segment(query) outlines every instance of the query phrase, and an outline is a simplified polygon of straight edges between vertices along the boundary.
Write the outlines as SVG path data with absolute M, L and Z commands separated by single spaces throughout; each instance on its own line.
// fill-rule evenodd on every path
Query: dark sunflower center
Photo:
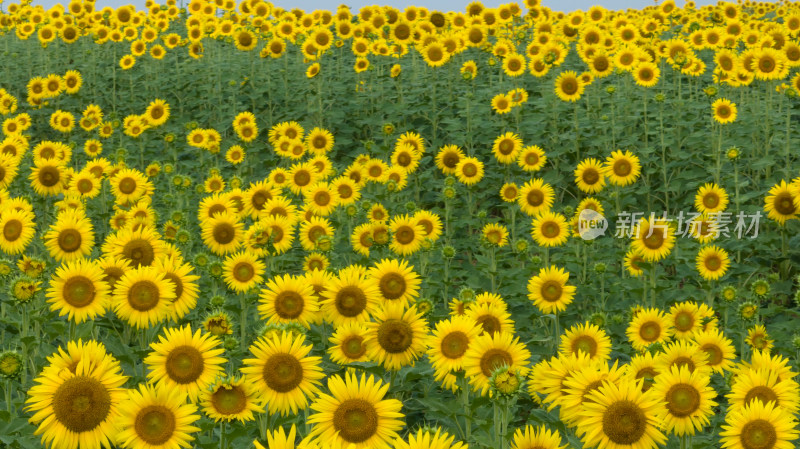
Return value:
M 56 420 L 69 430 L 73 432 L 79 433 L 93 430 L 107 418 L 111 408 L 111 397 L 105 386 L 98 380 L 88 376 L 75 376 L 64 381 L 53 394 L 52 405 Z
M 440 348 L 442 355 L 450 359 L 459 359 L 467 351 L 469 344 L 469 340 L 466 334 L 460 331 L 454 331 L 446 335 L 441 342 Z
M 373 405 L 366 400 L 360 399 L 347 399 L 340 404 L 334 413 L 333 420 L 333 426 L 339 432 L 339 436 L 349 443 L 360 443 L 368 440 L 378 431 L 378 415 Z
M 592 357 L 596 355 L 598 347 L 597 341 L 589 335 L 583 335 L 573 340 L 571 347 L 573 353 L 577 354 L 581 351 Z
M 498 150 L 501 154 L 506 155 L 508 155 L 512 153 L 515 148 L 514 142 L 509 139 L 503 139 L 498 146 Z
M 170 440 L 176 428 L 176 422 L 174 413 L 166 407 L 162 405 L 149 405 L 138 412 L 136 417 L 134 426 L 137 436 L 150 445 L 160 445 Z
M 550 280 L 545 282 L 541 287 L 540 291 L 542 296 L 545 301 L 550 302 L 556 302 L 561 298 L 562 294 L 563 288 L 560 282 L 554 280 Z
M 259 210 L 263 209 L 265 203 L 270 199 L 271 199 L 271 195 L 270 195 L 263 191 L 260 191 L 253 194 L 251 198 L 251 203 L 254 209 Z
M 551 239 L 558 237 L 561 233 L 561 229 L 557 222 L 551 221 L 545 221 L 541 226 L 541 231 L 542 235 L 546 238 Z
M 686 311 L 682 311 L 676 314 L 674 321 L 675 328 L 681 332 L 687 332 L 693 330 L 695 320 L 693 314 Z
M 171 282 L 174 287 L 175 299 L 176 301 L 180 299 L 182 295 L 184 289 L 182 280 L 176 274 L 172 273 L 164 273 L 164 276 L 167 281 Z
M 639 332 L 639 336 L 646 342 L 650 343 L 654 341 L 658 340 L 661 334 L 661 327 L 658 323 L 650 321 L 643 324 L 640 328 Z
M 635 378 L 644 380 L 643 385 L 643 391 L 647 391 L 653 384 L 653 379 L 659 374 L 651 367 L 644 367 L 637 372 Z
M 413 228 L 406 225 L 404 225 L 399 227 L 395 233 L 395 238 L 398 242 L 403 245 L 407 245 L 411 243 L 415 240 L 415 233 Z
M 620 445 L 632 445 L 639 441 L 644 436 L 647 425 L 647 419 L 644 413 L 638 405 L 631 401 L 625 400 L 619 400 L 609 405 L 603 415 L 603 433 L 613 442 Z
M 234 267 L 232 271 L 233 277 L 239 282 L 245 283 L 250 281 L 255 275 L 255 269 L 251 262 L 238 262 Z
M 563 93 L 567 95 L 573 95 L 577 93 L 578 89 L 578 83 L 576 79 L 570 78 L 566 78 L 568 79 L 563 80 L 561 84 L 561 88 Z
M 329 193 L 325 191 L 321 191 L 314 194 L 314 203 L 322 207 L 329 205 L 331 202 L 331 198 Z
M 538 190 L 532 190 L 527 194 L 526 199 L 528 204 L 533 207 L 538 207 L 544 203 L 544 195 L 542 191 Z
M 234 240 L 236 232 L 235 227 L 229 223 L 223 222 L 224 223 L 219 223 L 215 226 L 214 226 L 212 234 L 214 239 L 218 244 L 225 245 L 230 243 Z
M 262 374 L 264 380 L 269 388 L 279 393 L 286 393 L 295 389 L 302 382 L 304 373 L 303 368 L 300 362 L 297 358 L 289 354 L 281 353 L 272 355 L 267 361 L 264 366 Z
M 20 238 L 24 227 L 22 221 L 15 219 L 11 219 L 4 225 L 3 230 L 3 236 L 6 241 L 13 242 Z
M 539 163 L 539 156 L 535 153 L 530 152 L 532 153 L 527 153 L 525 157 L 525 163 L 530 166 L 533 166 Z
M 277 315 L 284 319 L 294 319 L 301 315 L 304 309 L 304 301 L 302 296 L 298 293 L 294 291 L 283 291 L 277 295 L 275 299 L 275 310 Z
M 155 258 L 155 252 L 153 246 L 148 240 L 142 239 L 132 239 L 123 246 L 122 254 L 125 258 L 129 259 L 134 267 L 143 266 L 150 266 L 153 262 Z
M 717 109 L 717 115 L 721 118 L 725 119 L 731 116 L 731 110 L 729 106 L 725 105 L 719 105 Z
M 401 275 L 397 273 L 389 273 L 380 278 L 379 287 L 384 298 L 391 300 L 395 300 L 403 296 L 406 290 L 406 285 L 405 278 Z
M 402 166 L 406 167 L 410 165 L 412 163 L 412 159 L 411 155 L 406 152 L 403 152 L 398 155 L 397 160 L 399 165 Z
M 690 372 L 694 371 L 696 367 L 694 361 L 689 357 L 681 356 L 674 359 L 670 366 L 671 367 L 686 367 Z
M 699 408 L 700 402 L 700 395 L 696 388 L 689 384 L 680 383 L 672 386 L 668 391 L 665 398 L 667 402 L 666 407 L 672 415 L 680 418 L 688 416 L 695 412 Z
M 243 411 L 247 405 L 247 398 L 243 389 L 238 386 L 233 386 L 230 388 L 221 387 L 211 395 L 211 400 L 214 410 L 221 415 L 235 415 Z
M 77 230 L 73 229 L 67 229 L 58 234 L 58 246 L 63 252 L 70 253 L 80 249 L 82 241 L 82 237 L 81 233 Z
M 769 73 L 776 69 L 776 64 L 774 60 L 770 57 L 764 57 L 759 60 L 759 69 L 762 71 L 760 72 Z
M 479 364 L 482 372 L 486 377 L 490 377 L 493 371 L 503 366 L 511 366 L 513 362 L 511 355 L 506 350 L 495 348 L 491 348 L 484 353 L 481 358 Z
M 632 167 L 630 162 L 624 159 L 621 159 L 614 162 L 613 166 L 613 170 L 616 175 L 622 177 L 628 176 L 632 171 Z
M 135 311 L 147 311 L 153 309 L 158 303 L 160 299 L 160 292 L 158 286 L 152 282 L 147 280 L 139 281 L 133 284 L 128 293 L 128 303 Z
M 646 247 L 652 250 L 657 250 L 662 248 L 665 242 L 664 230 L 659 229 L 653 229 L 649 234 L 645 233 L 644 234 L 643 242 Z
M 165 368 L 168 375 L 172 380 L 179 384 L 186 384 L 194 382 L 203 374 L 205 362 L 202 355 L 199 350 L 192 346 L 187 345 L 177 347 L 171 351 L 167 357 L 165 364 Z
M 592 185 L 596 183 L 600 180 L 600 176 L 598 171 L 593 168 L 588 168 L 583 171 L 582 177 L 584 182 L 589 185 Z
M 744 399 L 744 403 L 746 407 L 749 404 L 754 400 L 759 400 L 762 404 L 766 404 L 771 401 L 775 402 L 776 408 L 779 404 L 779 399 L 775 392 L 770 388 L 766 386 L 756 386 L 749 390 Z
M 463 165 L 462 170 L 463 175 L 467 177 L 473 177 L 477 175 L 478 171 L 478 170 L 477 166 L 473 163 L 467 163 Z
M 446 167 L 451 169 L 455 168 L 460 161 L 460 156 L 456 153 L 446 153 L 442 159 L 442 164 Z
M 654 72 L 649 68 L 643 68 L 639 71 L 639 75 L 640 79 L 646 82 L 652 80 L 654 77 Z
M 777 432 L 774 426 L 769 421 L 762 419 L 758 419 L 746 423 L 741 429 L 740 442 L 743 449 L 772 449 L 775 445 L 777 441 Z
M 72 306 L 79 308 L 84 307 L 92 303 L 95 297 L 96 290 L 93 282 L 89 279 L 83 276 L 73 276 L 66 281 L 63 288 L 63 297 L 66 302 Z
M 39 172 L 38 180 L 43 186 L 48 187 L 52 187 L 56 185 L 60 180 L 60 172 L 57 167 L 47 166 L 42 168 Z
M 76 183 L 76 187 L 79 192 L 84 194 L 89 192 L 93 189 L 94 185 L 90 180 L 86 179 L 81 179 Z
M 136 190 L 137 186 L 136 180 L 130 177 L 126 177 L 119 181 L 118 186 L 119 190 L 124 194 L 129 195 L 133 193 Z
M 380 324 L 377 334 L 377 338 L 380 345 L 385 351 L 392 354 L 401 353 L 411 346 L 413 338 L 413 332 L 411 326 L 405 321 L 397 319 L 389 319 Z
M 311 176 L 309 172 L 305 170 L 301 170 L 294 174 L 294 181 L 296 185 L 301 187 L 309 184 L 311 180 Z
M 493 315 L 487 313 L 476 318 L 476 324 L 480 326 L 486 334 L 492 335 L 496 332 L 500 331 L 502 327 L 502 324 L 498 318 Z
M 792 215 L 796 213 L 796 209 L 793 198 L 790 192 L 782 192 L 775 197 L 774 202 L 774 208 L 782 215 Z
M 344 339 L 341 345 L 341 349 L 347 358 L 354 359 L 358 359 L 364 355 L 366 351 L 366 347 L 363 343 L 363 338 L 358 335 L 350 335 Z
M 722 261 L 718 255 L 713 254 L 706 257 L 704 263 L 707 270 L 712 271 L 718 271 L 722 266 Z

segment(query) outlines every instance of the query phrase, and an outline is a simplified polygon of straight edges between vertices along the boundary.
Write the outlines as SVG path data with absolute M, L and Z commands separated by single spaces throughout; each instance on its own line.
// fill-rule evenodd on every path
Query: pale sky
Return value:
M 285 9 L 299 8 L 309 12 L 318 9 L 323 9 L 335 11 L 339 5 L 343 3 L 347 5 L 355 12 L 365 5 L 388 5 L 402 10 L 409 5 L 422 6 L 432 10 L 447 11 L 463 11 L 470 0 L 384 0 L 380 1 L 370 0 L 276 0 L 272 3 Z M 554 10 L 567 12 L 579 9 L 586 10 L 597 3 L 608 9 L 616 10 L 632 8 L 639 9 L 654 4 L 654 0 L 542 0 L 542 4 Z M 143 9 L 145 0 L 98 0 L 94 7 L 99 10 L 106 6 L 116 7 L 128 4 L 134 5 L 139 9 Z M 48 8 L 58 3 L 66 5 L 69 1 L 43 0 L 34 0 L 33 4 L 38 4 Z M 509 1 L 493 0 L 482 0 L 483 4 L 488 7 L 496 7 Z M 699 6 L 718 3 L 711 0 L 698 0 L 694 2 Z M 676 4 L 680 6 L 684 4 L 684 0 L 677 0 Z M 523 4 L 522 0 L 518 0 L 519 5 Z M 188 0 L 183 0 L 184 4 L 188 4 Z M 178 0 L 178 5 L 182 2 Z M 156 0 L 160 3 L 164 2 Z

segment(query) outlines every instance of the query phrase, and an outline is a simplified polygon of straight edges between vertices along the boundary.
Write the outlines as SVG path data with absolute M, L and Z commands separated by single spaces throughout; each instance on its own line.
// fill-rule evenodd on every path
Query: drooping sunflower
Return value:
M 671 251 L 675 244 L 676 239 L 673 225 L 669 221 L 659 218 L 652 217 L 652 221 L 642 217 L 632 236 L 633 240 L 631 244 L 632 249 L 639 251 L 644 259 L 649 262 L 656 262 L 666 257 Z
M 554 90 L 559 99 L 566 102 L 574 102 L 578 100 L 584 92 L 585 86 L 578 79 L 576 72 L 572 71 L 562 71 L 556 79 Z
M 658 422 L 662 423 L 662 429 L 678 436 L 693 435 L 709 423 L 709 418 L 714 412 L 716 392 L 709 384 L 710 379 L 708 375 L 701 371 L 691 371 L 684 366 L 674 366 L 669 370 L 656 377 L 652 392 L 666 405 L 657 412 Z
M 781 180 L 780 183 L 771 187 L 765 199 L 765 204 L 764 209 L 767 213 L 769 218 L 775 221 L 783 226 L 788 219 L 796 219 L 800 209 L 800 194 L 793 191 L 791 187 L 785 180 Z
M 661 406 L 661 402 L 651 389 L 643 393 L 639 382 L 628 380 L 621 380 L 618 384 L 607 382 L 587 395 L 588 400 L 584 405 L 583 417 L 578 431 L 584 444 L 590 447 L 598 446 L 612 448 L 652 448 L 665 443 L 668 438 L 660 431 L 656 415 Z
M 34 385 L 27 391 L 26 410 L 33 413 L 30 422 L 39 425 L 33 435 L 42 435 L 42 444 L 50 448 L 91 448 L 110 447 L 116 434 L 116 420 L 124 413 L 120 406 L 128 394 L 122 386 L 128 380 L 122 373 L 118 362 L 103 350 L 95 351 L 94 358 L 86 348 L 79 356 L 73 370 L 63 369 L 58 366 L 47 366 L 34 381 Z
M 50 283 L 50 287 L 47 292 L 47 301 L 50 305 L 50 310 L 58 311 L 60 316 L 68 315 L 68 319 L 80 323 L 86 320 L 92 320 L 97 316 L 103 314 L 109 305 L 110 299 L 108 286 L 103 279 L 104 275 L 102 270 L 92 261 L 85 259 L 80 259 L 73 262 L 69 262 L 57 269 Z
M 511 132 L 507 132 L 495 138 L 492 148 L 492 152 L 500 164 L 510 164 L 516 160 L 523 145 L 523 140 L 516 134 Z
M 207 416 L 216 422 L 237 420 L 243 422 L 254 420 L 254 412 L 260 412 L 261 408 L 258 403 L 256 391 L 252 384 L 245 382 L 245 377 L 223 379 L 219 378 L 206 389 L 202 390 L 200 396 L 200 405 Z
M 641 164 L 638 157 L 633 154 L 629 151 L 616 150 L 607 158 L 604 165 L 604 173 L 610 184 L 622 187 L 629 185 L 636 181 L 641 173 Z
M 366 324 L 367 331 L 365 341 L 366 348 L 370 359 L 380 364 L 386 369 L 396 371 L 405 366 L 411 365 L 426 349 L 425 339 L 428 333 L 427 323 L 414 305 L 406 310 L 404 303 L 394 302 L 385 302 L 373 315 L 374 320 Z
M 574 172 L 576 184 L 581 191 L 592 194 L 599 192 L 605 187 L 605 176 L 603 166 L 600 161 L 594 158 L 589 158 L 582 161 L 577 167 Z
M 766 448 L 783 449 L 790 449 L 796 446 L 791 442 L 798 438 L 798 433 L 795 429 L 796 423 L 790 412 L 786 411 L 772 402 L 765 404 L 760 401 L 754 401 L 741 408 L 730 408 L 720 433 L 722 447 L 734 449 Z
M 696 267 L 701 276 L 707 280 L 717 280 L 723 276 L 730 265 L 728 254 L 725 250 L 717 246 L 705 246 L 700 250 L 696 258 Z
M 597 361 L 604 361 L 608 359 L 611 351 L 611 342 L 605 331 L 593 324 L 588 322 L 575 325 L 567 330 L 561 337 L 561 343 L 559 349 L 560 354 L 565 355 L 572 353 L 584 352 L 589 356 L 590 360 Z
M 186 403 L 180 390 L 161 385 L 155 386 L 140 384 L 138 390 L 129 390 L 128 400 L 120 405 L 120 417 L 118 424 L 117 444 L 124 448 L 129 449 L 148 447 L 153 448 L 168 448 L 187 447 L 194 438 L 191 434 L 202 430 L 192 425 L 201 417 L 197 414 L 197 407 L 192 403 Z
M 426 234 L 424 228 L 407 215 L 403 214 L 394 217 L 391 221 L 389 225 L 392 235 L 392 239 L 390 245 L 390 249 L 397 254 L 403 256 L 407 256 L 419 250 Z
M 250 290 L 260 283 L 263 279 L 263 274 L 266 268 L 265 264 L 250 252 L 242 251 L 231 255 L 227 257 L 223 265 L 224 280 L 229 288 L 238 293 L 246 292 Z
M 486 334 L 481 335 L 470 341 L 469 347 L 466 352 L 463 359 L 463 367 L 467 378 L 475 391 L 480 391 L 480 395 L 486 395 L 489 389 L 489 381 L 494 371 L 499 368 L 504 366 L 524 376 L 527 375 L 530 353 L 520 341 L 509 332 L 497 332 L 492 335 Z
M 196 401 L 202 391 L 212 384 L 217 376 L 223 372 L 223 366 L 226 362 L 225 358 L 219 356 L 225 351 L 221 347 L 221 342 L 219 338 L 210 334 L 203 334 L 199 328 L 193 334 L 190 325 L 179 328 L 169 328 L 164 331 L 164 335 L 159 336 L 159 341 L 150 345 L 152 352 L 143 360 L 148 369 L 148 381 L 172 390 L 178 390 L 192 402 Z
M 34 236 L 35 230 L 34 214 L 26 210 L 20 210 L 9 207 L 4 207 L 0 212 L 0 229 L 2 229 L 2 233 L 0 233 L 0 249 L 8 255 L 15 255 L 23 252 Z
M 646 349 L 650 344 L 657 343 L 662 343 L 668 340 L 672 334 L 672 329 L 668 318 L 660 309 L 650 308 L 641 311 L 632 319 L 626 331 L 629 340 L 635 349 L 640 351 Z
M 344 379 L 337 375 L 329 376 L 327 385 L 331 395 L 322 393 L 310 407 L 314 412 L 307 420 L 313 425 L 309 436 L 323 442 L 329 441 L 356 449 L 392 449 L 392 441 L 399 436 L 397 432 L 404 426 L 404 415 L 400 412 L 403 404 L 396 399 L 383 399 L 390 386 L 371 376 L 363 375 L 359 379 L 355 374 L 347 373 Z
M 566 306 L 572 302 L 576 290 L 576 286 L 566 285 L 569 278 L 569 272 L 561 268 L 554 266 L 540 269 L 537 275 L 532 277 L 528 283 L 528 297 L 543 314 L 548 314 L 566 310 Z
M 163 274 L 153 267 L 140 266 L 127 271 L 115 285 L 112 302 L 116 315 L 138 329 L 147 328 L 166 319 L 169 313 L 169 305 L 175 298 L 174 286 L 166 280 Z
M 278 323 L 297 323 L 307 328 L 314 320 L 319 308 L 319 303 L 312 286 L 302 278 L 287 274 L 273 277 L 260 292 L 258 312 L 269 324 Z
M 569 227 L 565 217 L 561 214 L 547 211 L 541 213 L 532 220 L 532 227 L 531 234 L 535 242 L 540 246 L 549 247 L 560 246 L 564 244 L 569 237 Z
M 553 189 L 550 185 L 545 183 L 541 178 L 537 178 L 525 183 L 520 189 L 517 201 L 522 211 L 529 216 L 535 216 L 542 212 L 549 211 L 553 203 L 555 194 Z
M 462 183 L 469 186 L 476 184 L 484 177 L 484 164 L 478 159 L 474 157 L 466 156 L 459 160 L 455 168 L 455 174 L 457 179 Z
M 384 259 L 370 269 L 369 276 L 374 280 L 383 299 L 387 302 L 398 302 L 406 306 L 417 296 L 418 289 L 421 282 L 418 275 L 413 270 L 413 266 L 409 266 L 408 262 L 404 260 L 390 259 Z
M 270 337 L 261 337 L 250 346 L 250 352 L 256 357 L 245 359 L 241 371 L 246 377 L 246 382 L 253 384 L 270 414 L 279 413 L 284 416 L 290 413 L 295 413 L 308 407 L 308 398 L 318 393 L 320 380 L 325 376 L 320 367 L 321 358 L 316 356 L 308 356 L 313 346 L 305 344 L 305 336 L 286 332 Z
M 332 322 L 336 326 L 354 322 L 366 322 L 380 305 L 381 295 L 376 282 L 356 267 L 347 267 L 339 272 L 338 276 L 330 279 L 326 285 L 326 289 L 322 292 L 321 313 L 324 318 Z
M 347 365 L 354 362 L 364 362 L 370 360 L 367 352 L 367 348 L 365 343 L 367 330 L 363 323 L 351 323 L 338 326 L 332 335 L 329 339 L 330 344 L 328 351 L 332 361 L 341 365 Z
M 72 210 L 67 210 L 58 214 L 57 220 L 45 235 L 45 244 L 51 256 L 57 261 L 61 262 L 68 261 L 73 261 L 88 256 L 91 252 L 94 246 L 94 233 L 91 221 L 86 217 L 82 211 Z
M 698 189 L 698 191 L 695 197 L 695 208 L 701 213 L 707 213 L 709 214 L 724 211 L 727 207 L 729 202 L 728 195 L 721 187 L 714 183 L 707 183 Z

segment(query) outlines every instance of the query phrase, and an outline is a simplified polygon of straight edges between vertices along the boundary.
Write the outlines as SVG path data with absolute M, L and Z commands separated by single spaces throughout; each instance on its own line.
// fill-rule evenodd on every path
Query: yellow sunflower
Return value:
M 555 81 L 554 91 L 558 97 L 560 99 L 565 102 L 574 102 L 578 100 L 583 93 L 585 88 L 584 84 L 579 81 L 576 72 L 572 71 L 562 71 Z
M 581 162 L 574 171 L 575 178 L 575 182 L 581 191 L 592 194 L 599 192 L 605 187 L 605 176 L 603 166 L 600 161 L 594 158 L 590 158 Z
M 236 251 L 242 243 L 244 231 L 243 230 L 243 225 L 238 216 L 230 212 L 216 214 L 212 217 L 202 221 L 200 225 L 203 240 L 206 246 L 214 253 L 218 255 L 224 255 Z
M 770 188 L 769 193 L 766 197 L 764 209 L 767 213 L 769 218 L 775 221 L 780 225 L 784 225 L 787 220 L 796 219 L 799 211 L 800 213 L 800 194 L 792 190 L 791 186 L 787 184 L 785 180 L 781 180 L 779 184 L 777 184 Z
M 605 331 L 593 324 L 587 323 L 578 324 L 568 329 L 561 337 L 561 343 L 559 349 L 560 354 L 565 355 L 572 353 L 585 352 L 591 360 L 595 361 L 599 360 L 604 361 L 608 359 L 611 351 L 611 342 Z
M 438 371 L 452 372 L 460 370 L 463 365 L 464 356 L 469 348 L 472 341 L 482 332 L 482 328 L 472 319 L 465 316 L 455 316 L 445 320 L 439 321 L 427 340 L 428 348 L 427 352 L 431 365 Z
M 564 244 L 569 237 L 569 227 L 565 218 L 561 213 L 546 212 L 542 212 L 532 220 L 532 227 L 531 234 L 535 242 L 540 246 L 549 247 L 560 246 Z
M 0 249 L 8 255 L 13 255 L 22 253 L 33 238 L 35 233 L 34 213 L 24 210 L 19 210 L 9 207 L 4 207 L 0 212 L 0 229 L 2 229 L 2 233 L 0 233 Z
M 535 216 L 542 212 L 548 212 L 552 206 L 555 194 L 553 189 L 550 185 L 545 183 L 541 178 L 537 178 L 525 183 L 520 189 L 517 201 L 522 211 L 529 216 Z
M 440 428 L 436 428 L 435 432 L 431 430 L 418 429 L 416 433 L 409 433 L 407 442 L 399 438 L 395 439 L 393 447 L 396 449 L 467 449 L 468 447 L 466 443 L 454 441 L 455 437 L 450 435 L 446 432 L 443 432 Z
M 492 148 L 492 152 L 500 164 L 510 164 L 516 160 L 523 145 L 522 139 L 516 134 L 511 132 L 507 132 L 495 138 Z
M 675 244 L 676 239 L 673 225 L 670 222 L 663 219 L 653 217 L 652 221 L 643 217 L 639 222 L 632 236 L 633 240 L 631 246 L 635 250 L 641 253 L 646 262 L 656 262 L 666 257 L 671 251 Z
M 338 326 L 332 335 L 329 339 L 330 345 L 328 348 L 328 353 L 332 361 L 341 365 L 347 365 L 354 362 L 365 362 L 370 360 L 365 342 L 367 333 L 367 330 L 363 323 L 351 323 Z
M 323 250 L 330 249 L 331 241 L 334 234 L 334 228 L 330 220 L 324 217 L 312 216 L 307 220 L 303 221 L 300 226 L 300 241 L 302 246 L 306 251 Z
M 413 266 L 409 266 L 408 262 L 404 260 L 388 259 L 384 259 L 371 268 L 368 274 L 375 282 L 381 295 L 385 302 L 396 302 L 401 303 L 406 306 L 417 297 L 419 286 L 421 282 L 418 275 L 413 270 Z
M 737 116 L 737 108 L 735 103 L 723 98 L 718 98 L 711 105 L 714 120 L 720 124 L 726 124 L 734 122 Z
M 462 183 L 469 186 L 476 184 L 484 177 L 484 163 L 474 157 L 466 156 L 459 160 L 455 167 L 455 174 L 457 179 Z
M 499 368 L 504 367 L 517 372 L 526 377 L 528 370 L 527 366 L 531 354 L 522 343 L 509 332 L 497 332 L 492 335 L 486 334 L 481 335 L 470 341 L 469 347 L 463 357 L 463 367 L 467 378 L 475 391 L 479 391 L 482 396 L 486 395 L 489 389 L 489 381 L 494 371 Z
M 706 361 L 708 365 L 715 372 L 721 373 L 733 367 L 733 360 L 736 356 L 734 347 L 731 341 L 725 337 L 723 333 L 717 329 L 713 329 L 705 331 L 701 331 L 694 334 L 694 340 L 700 349 L 706 353 Z
M 638 157 L 633 154 L 629 151 L 616 150 L 607 158 L 604 165 L 604 173 L 610 184 L 622 187 L 629 185 L 636 181 L 641 173 L 641 164 Z
M 684 366 L 674 366 L 662 374 L 656 377 L 652 391 L 666 405 L 657 413 L 658 421 L 662 423 L 662 428 L 667 432 L 678 436 L 693 435 L 709 424 L 709 419 L 712 415 L 717 404 L 714 399 L 718 393 L 709 385 L 710 378 L 706 373 L 699 371 L 692 372 Z
M 200 329 L 196 330 L 193 335 L 190 325 L 179 328 L 169 328 L 164 331 L 164 335 L 159 336 L 159 341 L 150 345 L 152 352 L 143 360 L 148 369 L 148 381 L 168 389 L 179 391 L 192 402 L 196 401 L 202 391 L 212 384 L 217 376 L 223 372 L 223 366 L 227 361 L 220 356 L 225 351 L 220 347 L 221 343 L 219 338 L 210 334 L 203 334 Z
M 436 157 L 436 166 L 446 175 L 452 175 L 456 173 L 456 168 L 460 161 L 466 156 L 458 146 L 454 145 L 446 145 L 441 148 Z
M 246 381 L 254 386 L 271 415 L 279 412 L 284 416 L 290 413 L 294 414 L 308 407 L 308 397 L 318 393 L 320 380 L 325 376 L 320 367 L 321 358 L 316 356 L 308 356 L 313 346 L 305 344 L 305 336 L 286 332 L 270 337 L 261 337 L 250 346 L 250 351 L 255 358 L 244 359 L 241 371 L 246 376 Z
M 338 275 L 328 281 L 322 294 L 321 309 L 321 315 L 338 327 L 347 323 L 368 321 L 370 316 L 376 311 L 380 304 L 381 294 L 375 281 L 363 273 L 358 267 L 352 266 L 341 270 Z
M 777 406 L 772 402 L 765 404 L 760 401 L 754 401 L 744 407 L 730 408 L 720 433 L 722 447 L 734 449 L 764 448 L 789 449 L 796 446 L 791 442 L 798 438 L 798 433 L 795 429 L 796 423 L 791 413 Z
M 318 299 L 314 293 L 313 286 L 301 278 L 287 274 L 273 277 L 261 291 L 258 309 L 260 316 L 270 324 L 279 323 L 298 323 L 305 327 L 309 327 L 311 323 L 315 321 L 315 316 L 319 309 Z
M 307 419 L 313 426 L 309 434 L 310 437 L 323 442 L 330 442 L 356 449 L 391 449 L 393 440 L 398 437 L 398 431 L 404 427 L 404 416 L 401 412 L 402 404 L 398 399 L 383 399 L 390 386 L 371 376 L 364 375 L 360 378 L 349 372 L 344 379 L 337 375 L 329 376 L 327 386 L 332 395 L 321 393 L 310 408 L 315 412 Z
M 103 280 L 104 276 L 103 272 L 95 262 L 85 259 L 80 259 L 75 261 L 66 263 L 57 269 L 50 283 L 50 287 L 47 292 L 47 301 L 50 305 L 50 310 L 58 311 L 60 316 L 68 315 L 68 319 L 80 323 L 87 320 L 92 320 L 99 315 L 103 315 L 109 306 L 110 298 L 108 284 Z
M 389 225 L 392 235 L 392 239 L 390 245 L 390 249 L 397 254 L 403 256 L 408 256 L 419 250 L 426 234 L 424 228 L 407 215 L 403 214 L 394 217 L 391 221 Z
M 58 366 L 45 367 L 28 391 L 25 410 L 33 414 L 28 421 L 39 426 L 33 435 L 42 435 L 42 444 L 50 448 L 88 448 L 111 447 L 117 434 L 116 420 L 125 414 L 120 405 L 126 398 L 128 392 L 122 387 L 127 380 L 120 370 L 119 362 L 99 348 L 93 356 L 89 348 L 83 350 L 79 356 L 73 370 L 63 369 Z
M 511 444 L 511 449 L 531 449 L 535 448 L 550 449 L 567 449 L 568 445 L 561 445 L 562 438 L 557 430 L 549 430 L 543 425 L 536 427 L 527 424 L 524 429 L 519 427 L 515 432 Z
M 169 305 L 175 298 L 174 286 L 166 280 L 165 276 L 155 268 L 142 266 L 127 271 L 115 285 L 112 302 L 116 315 L 138 329 L 147 328 L 166 319 L 169 313 Z
M 61 262 L 68 261 L 73 261 L 88 256 L 91 252 L 94 246 L 94 233 L 91 221 L 86 217 L 82 211 L 72 210 L 67 210 L 58 214 L 56 222 L 52 225 L 50 230 L 45 235 L 45 244 L 51 256 L 57 261 Z
M 436 214 L 428 210 L 420 209 L 415 212 L 412 218 L 416 223 L 417 225 L 422 226 L 424 233 L 424 237 L 432 241 L 436 241 L 440 237 L 442 229 L 442 222 L 440 217 Z
M 250 252 L 242 251 L 231 255 L 227 257 L 223 265 L 223 277 L 229 289 L 239 293 L 243 293 L 249 291 L 263 281 L 263 275 L 266 268 L 265 264 Z
M 172 320 L 176 321 L 181 319 L 194 309 L 197 303 L 198 293 L 198 287 L 197 282 L 200 278 L 199 276 L 192 274 L 193 266 L 189 263 L 183 261 L 179 256 L 171 255 L 157 259 L 153 266 L 161 273 L 163 274 L 166 281 L 174 286 L 176 298 L 171 302 L 168 312 L 168 314 Z
M 191 403 L 186 403 L 181 391 L 177 389 L 172 389 L 162 385 L 153 386 L 140 384 L 138 389 L 129 390 L 128 400 L 119 406 L 120 416 L 116 438 L 117 443 L 123 448 L 129 449 L 146 447 L 157 448 L 165 448 L 188 447 L 194 438 L 191 434 L 202 430 L 192 425 L 201 417 L 197 414 L 197 407 Z
M 700 250 L 696 258 L 696 266 L 698 271 L 703 278 L 707 280 L 719 280 L 725 273 L 730 265 L 730 260 L 726 251 L 718 246 L 706 246 Z
M 774 341 L 769 336 L 764 325 L 757 325 L 747 330 L 748 332 L 745 341 L 749 346 L 755 350 L 764 351 L 768 351 L 772 349 Z
M 635 349 L 641 351 L 647 348 L 650 344 L 657 343 L 662 343 L 668 341 L 672 334 L 672 329 L 668 318 L 660 309 L 651 308 L 640 311 L 631 321 L 626 331 L 629 340 Z
M 367 332 L 365 338 L 365 342 L 370 359 L 380 364 L 386 369 L 396 371 L 405 366 L 411 365 L 426 349 L 425 342 L 428 331 L 427 323 L 414 305 L 406 310 L 404 303 L 394 302 L 387 302 L 372 315 L 374 320 L 366 324 Z
M 536 276 L 533 276 L 528 283 L 528 297 L 543 314 L 549 314 L 564 310 L 572 301 L 576 290 L 576 286 L 566 285 L 569 278 L 569 272 L 561 268 L 554 266 L 546 268 L 541 268 Z
M 651 389 L 642 393 L 639 382 L 628 380 L 622 380 L 617 384 L 608 382 L 588 394 L 578 431 L 584 444 L 590 447 L 598 446 L 612 448 L 648 448 L 665 443 L 667 438 L 659 429 L 657 414 L 661 408 L 661 402 Z
M 707 183 L 698 189 L 698 191 L 695 197 L 695 206 L 698 212 L 709 214 L 724 211 L 727 207 L 729 202 L 728 195 L 721 187 L 714 183 Z
M 207 388 L 201 391 L 200 398 L 200 405 L 207 416 L 216 422 L 237 420 L 243 422 L 254 420 L 254 412 L 258 413 L 262 410 L 258 403 L 256 391 L 253 385 L 245 381 L 244 376 L 239 378 L 227 379 L 218 378 Z

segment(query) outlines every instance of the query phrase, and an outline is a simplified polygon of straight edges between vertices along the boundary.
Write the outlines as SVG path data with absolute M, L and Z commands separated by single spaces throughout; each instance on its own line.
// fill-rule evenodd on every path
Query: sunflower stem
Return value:
M 656 266 L 654 262 L 651 271 L 650 289 L 651 291 L 651 307 L 656 307 L 656 283 L 657 279 L 656 272 Z
M 715 181 L 718 186 L 720 184 L 721 168 L 721 151 L 722 143 L 723 125 L 719 124 L 721 125 L 717 125 L 719 129 L 716 150 L 715 155 L 716 159 L 715 166 Z
M 220 435 L 219 448 L 223 449 L 227 446 L 224 445 L 225 429 L 225 422 L 223 419 L 220 423 Z
M 240 343 L 244 349 L 247 345 L 247 303 L 246 296 L 243 292 L 238 294 L 240 301 Z
M 461 400 L 464 412 L 465 418 L 465 430 L 464 441 L 468 443 L 470 439 L 471 435 L 471 426 L 472 410 L 470 406 L 470 390 L 468 381 L 465 375 L 461 379 Z

